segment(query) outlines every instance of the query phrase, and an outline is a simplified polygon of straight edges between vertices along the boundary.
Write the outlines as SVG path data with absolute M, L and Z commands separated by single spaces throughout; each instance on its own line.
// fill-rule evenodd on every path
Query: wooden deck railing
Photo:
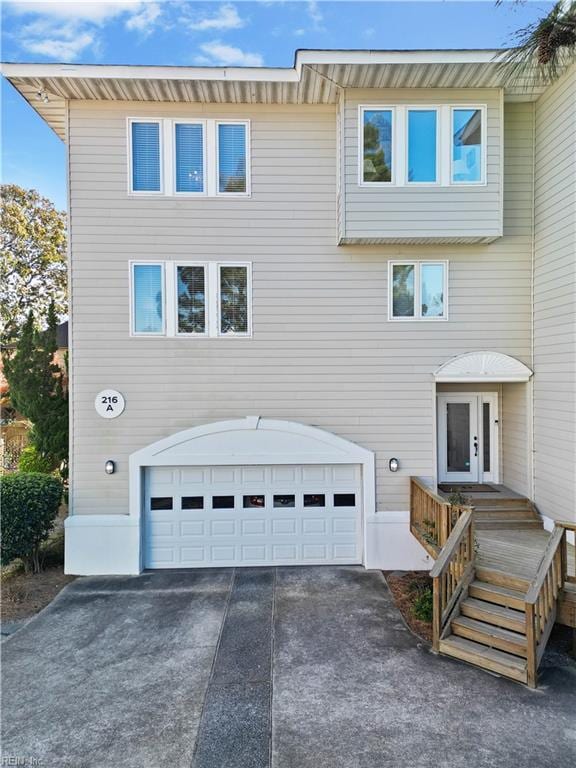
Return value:
M 439 552 L 446 543 L 453 529 L 463 512 L 469 509 L 469 507 L 453 506 L 444 498 L 435 493 L 421 481 L 412 476 L 410 488 L 410 530 L 434 559 L 438 557 Z
M 576 546 L 574 549 L 574 575 L 569 574 L 568 561 L 568 548 L 567 537 L 565 537 L 565 543 L 564 547 L 566 562 L 566 569 L 565 582 L 576 584 Z M 557 521 L 556 526 L 561 528 L 566 531 L 570 530 L 576 533 L 576 523 L 573 523 L 561 521 Z
M 556 617 L 557 599 L 566 579 L 566 530 L 561 526 L 557 525 L 549 540 L 536 575 L 529 588 L 525 598 L 526 633 L 527 641 L 527 684 L 531 687 L 536 687 L 537 679 L 537 671 Z
M 454 526 L 429 575 L 433 580 L 433 650 L 438 652 L 441 638 L 448 632 L 451 618 L 457 611 L 460 603 L 467 593 L 467 588 L 474 576 L 475 550 L 473 515 L 472 509 L 465 509 Z

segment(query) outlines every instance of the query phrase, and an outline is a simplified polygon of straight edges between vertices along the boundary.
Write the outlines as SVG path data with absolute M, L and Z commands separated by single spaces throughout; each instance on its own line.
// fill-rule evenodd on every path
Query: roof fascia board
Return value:
M 0 67 L 0 73 L 8 78 L 41 78 L 98 79 L 197 80 L 261 81 L 272 82 L 297 82 L 300 76 L 293 68 L 246 68 L 174 67 L 103 65 L 34 64 L 25 64 L 3 63 Z
M 454 64 L 458 63 L 479 64 L 494 64 L 507 50 L 425 50 L 403 51 L 317 51 L 299 50 L 296 55 L 296 64 L 397 64 Z

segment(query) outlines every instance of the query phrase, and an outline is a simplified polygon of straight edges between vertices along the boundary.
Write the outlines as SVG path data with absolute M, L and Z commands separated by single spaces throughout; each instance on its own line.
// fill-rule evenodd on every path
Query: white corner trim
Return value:
M 527 382 L 532 375 L 531 369 L 517 359 L 502 353 L 490 351 L 479 351 L 459 355 L 441 366 L 433 373 L 436 383 L 444 383 L 455 382 L 460 383 L 499 382 Z

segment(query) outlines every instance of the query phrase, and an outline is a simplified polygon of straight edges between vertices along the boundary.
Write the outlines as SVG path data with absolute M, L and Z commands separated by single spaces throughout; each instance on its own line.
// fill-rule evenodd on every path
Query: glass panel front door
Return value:
M 446 465 L 448 473 L 461 472 L 469 472 L 471 463 L 470 438 L 470 403 L 462 402 L 446 402 Z
M 475 483 L 485 481 L 497 482 L 497 459 L 495 455 L 497 444 L 495 433 L 497 422 L 497 394 L 492 392 L 473 394 L 438 394 L 438 482 Z

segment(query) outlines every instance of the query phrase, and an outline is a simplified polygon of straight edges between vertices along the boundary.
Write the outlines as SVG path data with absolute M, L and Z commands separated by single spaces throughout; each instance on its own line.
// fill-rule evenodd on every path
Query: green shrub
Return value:
M 40 454 L 34 445 L 28 445 L 21 452 L 18 464 L 18 470 L 22 473 L 34 473 L 51 474 L 55 469 L 54 463 L 50 458 Z
M 433 593 L 431 587 L 424 587 L 418 591 L 413 602 L 413 612 L 416 618 L 422 621 L 431 622 L 433 617 Z
M 0 480 L 2 508 L 2 540 L 0 552 L 1 565 L 6 565 L 16 558 L 22 559 L 27 571 L 32 570 L 37 573 L 40 569 L 40 546 L 50 533 L 57 514 L 62 495 L 62 482 L 53 476 L 39 473 L 18 473 L 4 476 Z

